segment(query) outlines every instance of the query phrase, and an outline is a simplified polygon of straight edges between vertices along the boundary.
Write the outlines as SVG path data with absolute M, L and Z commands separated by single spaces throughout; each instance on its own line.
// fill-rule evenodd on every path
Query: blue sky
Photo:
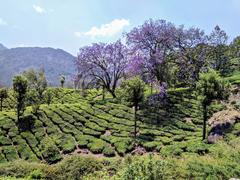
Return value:
M 20 46 L 35 46 L 61 48 L 75 55 L 80 47 L 95 42 L 109 42 L 114 41 L 121 37 L 123 32 L 128 32 L 133 27 L 141 24 L 146 20 L 150 18 L 157 19 L 164 19 L 172 22 L 177 25 L 183 24 L 188 27 L 193 26 L 202 28 L 208 33 L 213 29 L 215 25 L 218 25 L 227 32 L 231 39 L 240 34 L 240 0 L 0 0 L 0 42 L 9 48 Z

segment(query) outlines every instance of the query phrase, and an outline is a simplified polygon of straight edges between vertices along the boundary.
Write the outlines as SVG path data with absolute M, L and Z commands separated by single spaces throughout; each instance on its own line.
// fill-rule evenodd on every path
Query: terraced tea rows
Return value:
M 51 163 L 55 162 L 61 159 L 64 154 L 90 151 L 96 154 L 103 154 L 107 156 L 123 155 L 134 150 L 134 140 L 133 136 L 134 126 L 134 118 L 132 109 L 124 105 L 98 101 L 89 101 L 79 96 L 78 103 L 70 101 L 63 104 L 42 105 L 39 115 L 35 116 L 30 113 L 31 109 L 27 109 L 26 117 L 30 118 L 31 122 L 29 130 L 24 130 L 19 127 L 14 112 L 10 111 L 0 113 L 0 162 L 11 161 L 19 158 L 34 161 L 41 160 L 45 160 Z M 195 98 L 188 95 L 188 90 L 184 90 L 177 92 L 169 92 L 170 103 L 168 109 L 163 109 L 159 108 L 155 113 L 151 112 L 151 108 L 147 107 L 139 111 L 138 118 L 139 116 L 137 143 L 148 151 L 153 151 L 158 152 L 164 155 L 169 153 L 176 154 L 187 152 L 191 152 L 204 153 L 207 149 L 207 145 L 202 144 L 200 140 L 201 136 L 201 113 L 199 110 L 198 103 Z M 67 98 L 71 99 L 72 95 Z

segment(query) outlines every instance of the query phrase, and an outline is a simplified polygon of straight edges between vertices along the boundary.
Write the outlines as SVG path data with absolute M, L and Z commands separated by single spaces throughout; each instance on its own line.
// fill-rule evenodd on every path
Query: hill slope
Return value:
M 33 47 L 24 47 L 8 49 L 1 45 L 0 48 L 0 84 L 7 86 L 11 86 L 13 76 L 29 68 L 36 68 L 34 69 L 44 68 L 46 75 L 47 79 L 51 85 L 59 85 L 59 75 L 63 74 L 69 77 L 73 74 L 75 70 L 74 65 L 74 61 L 75 57 L 68 53 L 60 49 L 47 48 Z
M 16 117 L 13 111 L 4 112 L 0 113 L 0 126 L 1 132 L 0 137 L 1 153 L 0 162 L 11 161 L 15 159 L 44 160 L 52 163 L 61 159 L 64 154 L 75 153 L 86 153 L 103 154 L 106 156 L 123 155 L 134 151 L 134 136 L 133 138 L 134 124 L 132 109 L 124 105 L 111 102 L 94 101 L 85 99 L 73 90 L 66 90 L 63 95 L 65 104 L 42 105 L 40 114 L 37 116 L 31 115 L 30 117 L 33 123 L 30 130 L 22 130 L 18 128 Z M 201 141 L 201 121 L 199 117 L 201 113 L 198 107 L 198 103 L 194 97 L 189 96 L 188 91 L 171 92 L 171 98 L 174 103 L 168 113 L 160 110 L 155 113 L 138 112 L 141 120 L 138 124 L 138 140 L 139 146 L 147 151 L 155 151 L 161 154 L 191 152 L 204 153 L 207 147 Z M 156 117 L 162 117 L 158 125 L 152 123 Z M 186 117 L 191 117 L 191 121 L 186 122 Z M 55 149 L 53 155 L 49 149 Z M 186 107 L 191 107 L 191 111 Z M 30 109 L 27 110 L 31 114 Z

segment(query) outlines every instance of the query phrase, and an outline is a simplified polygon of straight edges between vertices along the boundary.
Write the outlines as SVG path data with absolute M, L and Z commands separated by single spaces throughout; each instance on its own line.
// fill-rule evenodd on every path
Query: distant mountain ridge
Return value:
M 15 48 L 7 49 L 4 45 L 0 44 L 0 85 L 8 86 L 12 86 L 12 80 L 13 76 L 22 72 L 30 68 L 38 69 L 43 68 L 45 71 L 47 79 L 50 85 L 55 86 L 59 85 L 59 76 L 63 74 L 67 77 L 67 80 L 70 80 L 71 76 L 75 73 L 74 61 L 76 57 L 65 51 L 61 49 L 56 49 L 48 47 L 19 47 Z
M 0 51 L 8 49 L 4 46 L 4 45 L 0 43 Z

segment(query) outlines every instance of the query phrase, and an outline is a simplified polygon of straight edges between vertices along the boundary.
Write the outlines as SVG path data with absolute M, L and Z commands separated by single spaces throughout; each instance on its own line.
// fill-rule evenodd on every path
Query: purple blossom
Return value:
M 118 81 L 123 77 L 126 68 L 128 64 L 128 54 L 126 46 L 121 43 L 121 40 L 111 44 L 99 43 L 92 44 L 91 46 L 87 46 L 79 49 L 78 58 L 76 62 L 77 68 L 79 74 L 84 75 L 84 77 L 88 77 L 89 81 L 94 81 L 98 82 L 115 97 L 115 91 Z

